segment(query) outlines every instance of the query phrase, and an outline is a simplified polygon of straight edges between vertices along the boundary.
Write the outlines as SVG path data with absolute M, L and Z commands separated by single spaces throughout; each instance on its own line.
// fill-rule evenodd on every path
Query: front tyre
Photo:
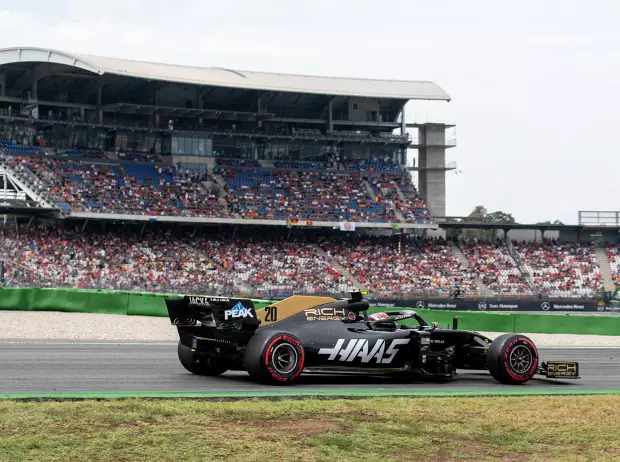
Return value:
M 225 367 L 207 356 L 197 354 L 191 351 L 191 348 L 184 345 L 179 340 L 178 347 L 178 356 L 180 361 L 184 368 L 193 374 L 207 376 L 216 376 L 228 371 Z
M 305 359 L 305 352 L 299 339 L 293 335 L 285 332 L 266 331 L 255 336 L 250 340 L 245 350 L 244 361 L 246 369 L 253 380 L 264 384 L 281 385 L 287 385 L 293 383 L 301 373 L 304 367 Z
M 533 377 L 537 370 L 539 362 L 539 358 L 537 349 L 533 342 L 527 337 L 523 335 L 511 334 L 504 334 L 495 339 L 491 344 L 487 353 L 487 367 L 492 376 L 500 383 L 513 385 L 525 383 Z

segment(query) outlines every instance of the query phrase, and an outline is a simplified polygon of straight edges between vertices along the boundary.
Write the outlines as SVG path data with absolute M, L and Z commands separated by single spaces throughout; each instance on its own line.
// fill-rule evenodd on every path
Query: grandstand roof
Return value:
M 108 74 L 160 81 L 232 88 L 342 96 L 351 96 L 398 99 L 440 100 L 449 101 L 450 97 L 441 87 L 431 81 L 413 81 L 366 79 L 327 77 L 233 70 L 215 67 L 196 67 L 138 61 L 78 54 L 48 49 L 29 47 L 0 48 L 0 65 L 35 62 L 44 62 L 67 65 L 100 75 Z

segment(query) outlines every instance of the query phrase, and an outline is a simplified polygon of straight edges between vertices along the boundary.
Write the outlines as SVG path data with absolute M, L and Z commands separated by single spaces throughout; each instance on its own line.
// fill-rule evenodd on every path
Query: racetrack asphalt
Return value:
M 540 348 L 541 360 L 572 360 L 580 362 L 580 380 L 553 380 L 540 377 L 520 386 L 499 385 L 487 372 L 460 372 L 454 379 L 446 381 L 389 377 L 302 375 L 294 387 L 277 387 L 254 384 L 245 372 L 230 372 L 218 377 L 195 376 L 185 371 L 178 361 L 176 343 L 29 342 L 0 342 L 0 394 L 10 398 L 12 394 L 44 394 L 138 392 L 163 393 L 194 392 L 210 394 L 245 394 L 290 392 L 332 395 L 342 393 L 393 394 L 432 391 L 436 392 L 472 394 L 505 392 L 514 393 L 577 393 L 595 390 L 620 390 L 620 348 Z

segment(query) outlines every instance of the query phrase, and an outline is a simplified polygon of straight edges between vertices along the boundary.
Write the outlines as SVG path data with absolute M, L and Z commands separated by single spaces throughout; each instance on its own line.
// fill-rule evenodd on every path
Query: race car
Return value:
M 504 334 L 493 340 L 477 332 L 458 329 L 458 319 L 454 318 L 452 327 L 440 327 L 434 322 L 429 325 L 415 310 L 390 311 L 368 315 L 369 303 L 360 292 L 353 292 L 350 299 L 338 299 L 316 296 L 292 296 L 256 311 L 251 299 L 204 296 L 185 296 L 181 298 L 166 298 L 166 304 L 171 322 L 179 331 L 178 355 L 181 363 L 188 371 L 198 375 L 215 376 L 230 370 L 246 370 L 256 382 L 268 384 L 292 384 L 303 373 L 319 373 L 410 374 L 452 378 L 458 370 L 487 370 L 499 382 L 505 384 L 524 384 L 538 373 L 549 378 L 579 379 L 579 363 L 567 361 L 540 362 L 538 349 L 527 336 L 516 334 Z

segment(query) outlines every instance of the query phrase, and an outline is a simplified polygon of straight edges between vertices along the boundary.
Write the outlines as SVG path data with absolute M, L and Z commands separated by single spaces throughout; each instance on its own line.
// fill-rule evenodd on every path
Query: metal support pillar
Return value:
M 191 232 L 191 237 L 194 238 L 196 234 L 198 227 L 197 223 L 194 227 L 192 234 Z
M 333 99 L 329 101 L 328 108 L 328 131 L 333 131 Z
M 103 111 L 101 110 L 102 100 L 102 90 L 103 86 L 99 85 L 97 88 L 96 97 L 96 104 L 97 118 L 98 124 L 103 124 Z
M 84 222 L 81 228 L 81 233 L 84 233 L 86 228 L 89 221 L 88 217 Z
M 144 233 L 146 226 L 147 226 L 147 222 L 145 221 L 143 224 L 143 225 L 140 232 L 140 236 L 142 236 Z
M 405 111 L 406 103 L 405 103 L 402 108 L 401 113 L 401 135 L 405 136 L 407 134 L 406 127 L 406 122 Z
M 26 230 L 29 230 L 30 229 L 32 224 L 34 221 L 35 217 L 33 216 L 32 215 L 29 219 L 28 224 L 27 222 Z
M 6 71 L 5 71 L 0 74 L 0 96 L 5 97 L 6 95 Z

